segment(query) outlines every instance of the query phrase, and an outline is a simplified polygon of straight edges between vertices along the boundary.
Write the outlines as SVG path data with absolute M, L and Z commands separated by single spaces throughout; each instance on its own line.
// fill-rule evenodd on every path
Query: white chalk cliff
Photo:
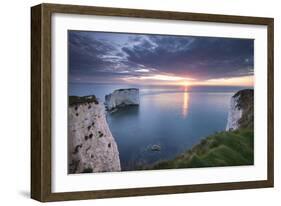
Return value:
M 240 96 L 236 96 L 235 98 L 234 95 L 231 99 L 229 112 L 228 115 L 226 130 L 227 131 L 231 130 L 235 130 L 239 128 L 239 124 L 238 122 L 242 116 L 242 108 L 239 108 L 238 106 L 238 102 L 240 98 Z
M 108 110 L 112 110 L 112 109 L 124 106 L 131 105 L 139 105 L 139 89 L 135 88 L 130 88 L 128 89 L 119 89 L 110 94 L 105 96 L 105 104 Z
M 105 109 L 104 105 L 97 100 L 94 96 L 84 97 L 88 101 L 78 101 L 70 105 L 68 109 L 68 158 L 68 173 L 80 173 L 101 172 L 120 171 L 121 169 L 118 149 L 115 141 L 106 122 Z
M 241 90 L 239 91 L 231 97 L 230 105 L 227 122 L 226 129 L 226 131 L 235 130 L 242 128 L 249 127 L 253 127 L 254 117 L 254 102 L 253 104 L 254 98 L 254 93 L 253 89 L 244 89 L 246 90 Z

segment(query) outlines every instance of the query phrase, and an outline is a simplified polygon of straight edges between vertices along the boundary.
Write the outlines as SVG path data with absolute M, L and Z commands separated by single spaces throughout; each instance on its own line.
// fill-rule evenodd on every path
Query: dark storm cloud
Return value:
M 107 42 L 103 42 L 99 41 L 92 37 L 90 33 L 86 32 L 69 32 L 68 39 L 69 37 L 69 64 L 72 70 L 85 70 L 86 73 L 89 68 L 102 68 L 108 64 L 108 63 L 101 58 L 102 55 L 105 55 L 113 49 L 114 49 L 112 45 L 108 44 Z
M 129 77 L 133 75 L 135 69 L 140 68 L 136 63 L 132 62 L 126 58 L 126 53 L 123 52 L 119 43 L 116 38 L 109 38 L 112 34 L 105 34 L 100 36 L 105 36 L 108 38 L 97 38 L 101 33 L 83 32 L 69 31 L 68 36 L 68 54 L 69 72 L 69 76 L 71 81 L 80 80 L 78 81 L 83 81 L 83 79 L 89 79 L 89 75 L 90 76 L 95 79 L 106 79 L 111 80 L 118 79 L 118 77 Z M 113 37 L 117 37 L 114 34 Z
M 154 45 L 150 44 L 146 40 L 139 44 L 131 48 L 124 47 L 123 51 L 127 53 L 129 60 L 137 63 L 141 63 L 148 66 L 156 68 L 162 71 L 169 72 L 181 75 L 191 75 L 197 78 L 204 79 L 213 78 L 242 76 L 252 74 L 253 64 L 253 40 L 241 39 L 219 38 L 187 37 L 177 37 L 165 36 L 163 37 L 151 36 L 150 40 Z
M 201 80 L 226 77 L 236 77 L 250 75 L 253 73 L 253 68 L 254 44 L 253 40 L 245 39 L 217 38 L 171 36 L 124 34 L 116 33 L 88 32 L 70 31 L 68 35 L 69 57 L 69 71 L 71 80 L 79 79 L 82 81 L 91 75 L 93 79 L 99 79 L 101 82 L 104 79 L 119 80 L 124 77 L 134 77 L 145 76 L 151 74 L 165 73 L 195 78 Z

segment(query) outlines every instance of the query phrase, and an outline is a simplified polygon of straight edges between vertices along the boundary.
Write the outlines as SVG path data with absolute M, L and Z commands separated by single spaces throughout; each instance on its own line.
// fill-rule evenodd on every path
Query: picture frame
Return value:
M 274 57 L 274 20 L 270 18 L 206 14 L 164 11 L 146 10 L 100 7 L 71 5 L 49 4 L 41 4 L 31 8 L 31 198 L 42 202 L 57 201 L 76 200 L 102 198 L 168 194 L 213 191 L 243 189 L 260 188 L 273 187 L 274 183 L 274 77 L 273 67 Z M 266 149 L 266 178 L 261 180 L 250 180 L 210 183 L 154 186 L 102 189 L 60 192 L 53 192 L 52 187 L 54 178 L 53 175 L 53 169 L 52 156 L 57 155 L 52 153 L 52 129 L 53 119 L 52 106 L 53 96 L 52 91 L 56 90 L 57 85 L 53 85 L 53 78 L 52 62 L 55 58 L 52 52 L 52 32 L 54 28 L 52 17 L 55 14 L 65 14 L 82 16 L 86 18 L 90 16 L 127 18 L 130 21 L 136 21 L 136 19 L 145 19 L 147 22 L 153 19 L 160 20 L 168 20 L 171 25 L 173 21 L 190 22 L 194 24 L 199 22 L 208 23 L 218 23 L 234 25 L 238 24 L 247 27 L 247 25 L 264 26 L 267 34 L 266 43 L 267 54 L 266 61 L 267 68 L 263 68 L 267 76 L 266 104 L 267 122 L 260 123 L 267 126 Z

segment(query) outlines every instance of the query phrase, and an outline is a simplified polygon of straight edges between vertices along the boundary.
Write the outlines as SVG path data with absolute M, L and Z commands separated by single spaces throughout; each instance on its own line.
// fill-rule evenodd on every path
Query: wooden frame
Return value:
M 69 5 L 41 4 L 31 8 L 31 101 L 31 197 L 42 202 L 53 201 L 72 200 L 100 198 L 146 195 L 153 195 L 177 193 L 212 191 L 241 189 L 273 187 L 274 177 L 274 161 L 273 157 L 274 151 L 273 136 L 274 132 L 273 123 L 274 115 L 273 111 L 274 107 L 273 72 L 273 56 L 274 20 L 271 18 L 249 17 L 207 14 L 157 11 L 128 9 L 82 6 Z M 56 193 L 52 193 L 51 188 L 51 123 L 52 119 L 51 112 L 51 31 L 51 17 L 53 13 L 63 13 L 87 15 L 117 16 L 126 17 L 134 17 L 192 21 L 234 23 L 245 24 L 263 25 L 267 26 L 268 36 L 268 64 L 267 68 L 268 76 L 268 139 L 267 180 L 262 181 L 235 182 L 229 183 L 203 184 L 197 185 L 169 186 L 144 188 L 124 189 L 108 190 Z

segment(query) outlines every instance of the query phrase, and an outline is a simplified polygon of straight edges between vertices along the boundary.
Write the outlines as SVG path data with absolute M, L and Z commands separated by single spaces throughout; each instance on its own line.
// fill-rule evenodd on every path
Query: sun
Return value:
M 190 82 L 188 81 L 182 81 L 178 84 L 185 87 L 190 86 Z

